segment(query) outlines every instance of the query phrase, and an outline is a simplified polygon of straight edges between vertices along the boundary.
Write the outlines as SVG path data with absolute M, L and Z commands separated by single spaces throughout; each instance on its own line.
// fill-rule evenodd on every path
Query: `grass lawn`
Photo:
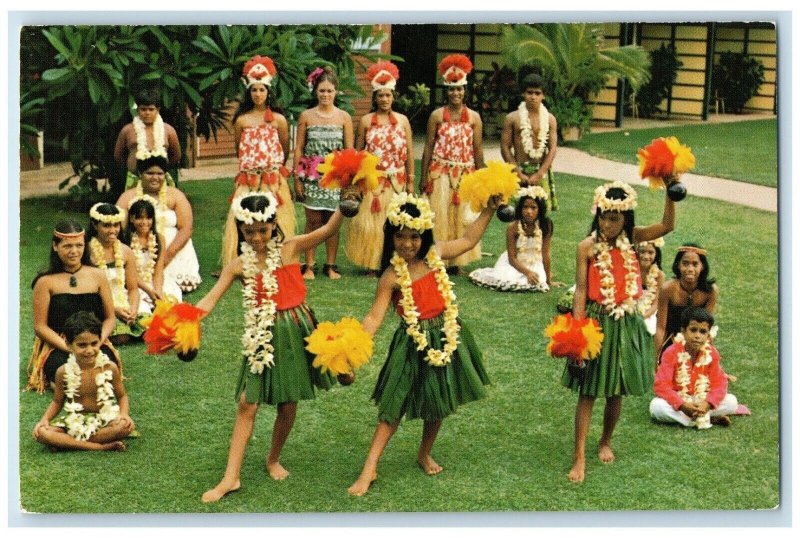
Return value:
M 133 417 L 142 436 L 129 442 L 126 453 L 54 453 L 33 441 L 30 432 L 48 404 L 50 394 L 20 393 L 20 452 L 21 506 L 28 512 L 92 513 L 496 511 L 715 510 L 771 509 L 779 504 L 777 215 L 690 196 L 678 206 L 678 229 L 667 238 L 664 257 L 668 266 L 680 242 L 696 239 L 709 249 L 712 272 L 721 288 L 718 344 L 727 371 L 740 377 L 730 390 L 754 411 L 752 416 L 735 418 L 732 427 L 698 431 L 652 423 L 648 415 L 648 398 L 627 398 L 615 437 L 616 463 L 602 466 L 592 454 L 601 430 L 602 404 L 598 402 L 590 432 L 586 483 L 575 486 L 565 479 L 571 462 L 575 396 L 558 383 L 564 364 L 546 356 L 543 329 L 554 314 L 559 291 L 543 294 L 499 293 L 475 287 L 464 277 L 454 278 L 462 316 L 474 333 L 493 383 L 486 399 L 466 405 L 445 421 L 433 453 L 446 470 L 435 478 L 424 475 L 415 464 L 422 422 L 403 422 L 383 457 L 377 482 L 364 498 L 350 498 L 345 491 L 360 471 L 375 426 L 376 411 L 369 397 L 399 317 L 390 313 L 376 338 L 376 355 L 350 387 L 337 387 L 299 406 L 298 418 L 281 460 L 292 476 L 282 482 L 270 481 L 264 469 L 275 408 L 262 407 L 243 467 L 241 490 L 212 505 L 201 504 L 200 495 L 222 477 L 236 408 L 233 393 L 240 360 L 238 351 L 242 323 L 240 286 L 235 285 L 204 324 L 203 346 L 195 362 L 181 363 L 174 355 L 147 356 L 142 343 L 122 348 Z M 19 380 L 23 386 L 32 339 L 31 279 L 46 262 L 51 228 L 66 216 L 87 220 L 50 198 L 24 201 L 21 207 L 21 300 Z M 598 181 L 562 174 L 558 178 L 562 209 L 554 214 L 553 267 L 556 280 L 573 282 L 575 245 L 588 232 L 590 199 Z M 194 303 L 211 288 L 231 182 L 224 179 L 182 184 L 195 209 L 195 237 L 204 283 L 187 298 Z M 377 281 L 360 276 L 342 255 L 339 259 L 345 278 L 337 283 L 321 277 L 309 284 L 309 302 L 321 320 L 334 320 L 346 315 L 362 317 L 371 303 Z M 491 254 L 471 267 L 490 266 L 505 248 L 502 222 L 493 220 L 482 247 Z M 662 195 L 641 187 L 637 222 L 645 224 L 661 217 Z
M 579 141 L 570 143 L 571 146 L 597 156 L 620 162 L 638 164 L 636 152 L 647 145 L 655 138 L 662 136 L 676 136 L 684 144 L 690 146 L 697 159 L 697 164 L 692 173 L 713 176 L 773 187 L 778 185 L 777 138 L 777 120 L 773 119 L 755 120 L 709 125 L 695 125 L 662 127 L 647 129 L 588 134 Z

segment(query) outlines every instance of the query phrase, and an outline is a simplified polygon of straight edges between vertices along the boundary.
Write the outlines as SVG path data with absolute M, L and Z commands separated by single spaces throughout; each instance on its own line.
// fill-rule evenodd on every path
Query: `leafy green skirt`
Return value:
M 597 358 L 585 362 L 586 366 L 579 371 L 566 366 L 561 381 L 563 385 L 586 396 L 605 397 L 624 395 L 644 395 L 651 391 L 654 379 L 654 344 L 652 335 L 648 333 L 642 316 L 637 312 L 616 320 L 603 312 L 602 306 L 597 303 L 587 302 L 586 315 L 599 321 L 604 337 L 600 354 Z
M 274 365 L 265 368 L 261 374 L 254 374 L 250 372 L 247 356 L 242 358 L 242 365 L 236 389 L 236 401 L 244 392 L 247 403 L 266 403 L 272 405 L 303 400 L 314 399 L 314 387 L 328 389 L 333 386 L 335 379 L 330 373 L 323 375 L 318 368 L 311 366 L 315 356 L 306 350 L 304 338 L 312 333 L 317 324 L 314 314 L 305 303 L 294 308 L 278 311 L 273 328 Z
M 419 352 L 413 340 L 406 332 L 406 325 L 402 322 L 395 332 L 388 353 L 388 357 L 381 370 L 372 397 L 379 409 L 379 421 L 396 422 L 404 416 L 409 419 L 421 418 L 426 421 L 440 420 L 454 412 L 459 405 L 485 397 L 484 385 L 490 382 L 482 362 L 482 355 L 469 331 L 459 319 L 460 331 L 458 349 L 453 353 L 451 362 L 442 367 L 432 366 L 424 360 L 425 351 Z M 426 336 L 430 346 L 436 349 L 443 348 L 443 315 L 435 318 L 419 321 L 420 329 Z

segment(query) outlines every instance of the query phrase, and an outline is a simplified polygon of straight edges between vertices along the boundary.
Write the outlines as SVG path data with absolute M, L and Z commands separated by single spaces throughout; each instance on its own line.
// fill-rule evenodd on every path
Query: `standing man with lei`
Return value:
M 388 206 L 394 194 L 402 192 L 414 193 L 414 164 L 411 127 L 405 115 L 394 112 L 392 108 L 399 71 L 395 65 L 387 61 L 380 61 L 370 67 L 367 72 L 373 91 L 373 111 L 363 116 L 356 132 L 356 150 L 365 150 L 379 158 L 378 168 L 381 175 L 379 187 L 365 194 L 359 213 L 349 222 L 345 250 L 347 257 L 356 265 L 366 268 L 371 276 L 376 276 L 380 265 L 383 240 L 383 226 L 386 220 Z
M 467 213 L 467 204 L 461 204 L 458 192 L 462 176 L 484 166 L 482 140 L 482 122 L 478 113 L 467 108 L 465 101 L 465 89 L 467 78 L 473 67 L 469 58 L 460 54 L 454 54 L 445 57 L 439 64 L 438 69 L 447 88 L 447 104 L 433 111 L 428 121 L 426 143 L 421 162 L 422 172 L 420 191 L 426 195 L 435 216 L 434 237 L 436 241 L 447 241 L 461 237 L 469 223 L 464 222 L 472 216 Z M 454 272 L 458 274 L 461 267 L 480 258 L 481 254 L 480 244 L 476 244 L 472 249 L 449 261 L 448 265 L 455 267 Z
M 426 200 L 407 193 L 395 194 L 389 207 L 384 232 L 382 271 L 373 305 L 363 320 L 364 329 L 373 336 L 381 325 L 391 303 L 402 320 L 395 332 L 386 361 L 381 369 L 372 397 L 378 408 L 378 423 L 361 474 L 348 490 L 351 495 L 363 496 L 377 476 L 377 466 L 382 454 L 404 415 L 409 419 L 420 418 L 424 421 L 422 437 L 417 456 L 418 465 L 428 476 L 440 473 L 443 469 L 432 457 L 431 452 L 443 420 L 463 404 L 483 398 L 489 379 L 482 361 L 482 354 L 468 329 L 460 319 L 456 297 L 443 260 L 451 259 L 474 247 L 485 231 L 497 206 L 497 199 L 493 198 L 460 238 L 449 241 L 433 242 L 434 216 Z
M 273 111 L 270 103 L 275 99 L 272 90 L 272 81 L 278 74 L 272 58 L 264 56 L 254 56 L 244 65 L 242 80 L 246 88 L 241 106 L 234 116 L 234 129 L 236 150 L 239 160 L 239 172 L 235 179 L 235 189 L 232 199 L 250 192 L 272 192 L 278 202 L 277 221 L 286 238 L 295 236 L 296 220 L 291 192 L 287 179 L 289 172 L 285 166 L 289 145 L 289 130 L 287 120 L 283 115 Z M 238 232 L 232 208 L 230 208 L 224 230 L 220 263 L 223 267 L 236 257 Z
M 119 134 L 115 145 L 114 156 L 118 164 L 125 165 L 127 171 L 125 189 L 132 188 L 138 181 L 136 165 L 137 161 L 159 156 L 168 160 L 169 166 L 176 167 L 181 161 L 181 150 L 179 140 L 175 129 L 170 125 L 164 122 L 160 114 L 160 95 L 158 91 L 149 87 L 138 92 L 135 96 L 136 109 L 137 113 L 132 122 L 123 127 Z M 174 186 L 175 182 L 167 170 L 167 185 Z
M 641 275 L 634 244 L 654 240 L 672 231 L 675 226 L 675 203 L 666 195 L 662 221 L 648 226 L 635 226 L 634 211 L 637 205 L 637 194 L 628 184 L 618 181 L 597 187 L 594 196 L 594 215 L 589 236 L 578 244 L 576 262 L 576 286 L 573 305 L 573 316 L 579 320 L 589 317 L 598 320 L 604 336 L 600 354 L 591 361 L 568 362 L 561 383 L 579 394 L 575 414 L 575 438 L 573 464 L 567 478 L 574 483 L 584 482 L 585 474 L 585 449 L 595 398 L 606 398 L 602 433 L 598 446 L 598 457 L 603 464 L 611 464 L 615 458 L 611 445 L 611 440 L 622 409 L 622 396 L 646 394 L 652 386 L 654 369 L 653 360 L 653 340 L 637 307 L 637 301 L 642 293 Z
M 548 209 L 557 210 L 558 206 L 552 170 L 552 164 L 556 154 L 558 126 L 555 116 L 549 112 L 545 106 L 544 80 L 537 74 L 529 74 L 521 82 L 523 100 L 517 110 L 508 114 L 504 122 L 501 138 L 501 153 L 505 162 L 516 164 L 518 177 L 522 186 L 531 185 L 541 185 L 548 194 Z

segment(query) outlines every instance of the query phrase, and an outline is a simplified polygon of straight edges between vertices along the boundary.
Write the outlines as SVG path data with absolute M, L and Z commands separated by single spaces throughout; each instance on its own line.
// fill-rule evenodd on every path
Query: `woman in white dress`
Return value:
M 550 262 L 550 244 L 553 232 L 553 223 L 546 214 L 547 210 L 546 203 L 548 196 L 544 189 L 538 186 L 531 186 L 520 189 L 517 194 L 516 211 L 516 218 L 508 225 L 506 234 L 507 244 L 507 251 L 503 252 L 493 268 L 482 268 L 472 271 L 469 276 L 470 280 L 477 285 L 501 291 L 535 291 L 546 292 L 554 285 L 551 281 Z

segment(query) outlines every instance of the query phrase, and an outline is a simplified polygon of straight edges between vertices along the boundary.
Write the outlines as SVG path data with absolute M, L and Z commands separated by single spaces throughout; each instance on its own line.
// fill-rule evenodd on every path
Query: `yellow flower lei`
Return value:
M 94 376 L 97 389 L 97 402 L 100 410 L 94 417 L 88 417 L 81 413 L 83 406 L 74 400 L 78 397 L 81 384 L 81 369 L 74 354 L 71 353 L 65 366 L 65 396 L 67 400 L 64 404 L 64 410 L 68 413 L 64 420 L 67 430 L 67 434 L 78 440 L 89 440 L 98 430 L 117 418 L 120 410 L 116 400 L 112 384 L 113 374 L 110 370 L 104 370 Z M 101 351 L 95 359 L 94 368 L 102 369 L 107 365 L 112 364 L 109 358 Z
M 260 271 L 262 278 L 262 283 L 266 296 L 259 306 L 257 295 L 256 277 L 259 273 L 257 266 L 257 255 L 253 248 L 245 242 L 241 243 L 244 284 L 243 288 L 244 332 L 241 340 L 242 344 L 242 353 L 247 359 L 251 374 L 261 374 L 265 367 L 270 368 L 274 363 L 274 348 L 271 343 L 273 336 L 272 329 L 277 311 L 276 304 L 273 298 L 278 292 L 278 283 L 275 273 L 280 261 L 280 247 L 276 240 L 270 240 L 268 244 L 264 270 Z
M 156 208 L 156 232 L 163 235 L 166 221 L 166 211 L 169 209 L 167 203 L 167 186 L 165 180 L 160 189 L 158 195 L 158 205 Z M 146 196 L 150 196 L 144 194 L 141 180 L 138 181 L 136 188 L 136 198 L 143 198 Z
M 659 270 L 656 264 L 654 262 L 651 266 L 645 279 L 646 286 L 641 297 L 640 298 L 638 304 L 638 310 L 643 316 L 651 307 L 658 291 L 657 286 Z
M 163 120 L 159 113 L 153 124 L 153 134 L 154 140 L 153 149 L 149 150 L 147 146 L 146 127 L 144 123 L 137 115 L 132 121 L 136 136 L 137 143 L 136 160 L 143 160 L 156 156 L 167 157 L 167 152 L 165 146 L 165 129 Z
M 148 234 L 147 246 L 146 249 L 140 245 L 138 233 L 134 233 L 131 238 L 131 248 L 136 258 L 138 275 L 146 285 L 152 284 L 157 258 L 156 248 L 157 246 L 157 241 L 155 233 L 151 230 Z
M 396 253 L 392 256 L 391 263 L 396 273 L 401 293 L 400 305 L 403 309 L 403 318 L 407 326 L 405 331 L 416 342 L 418 352 L 427 349 L 425 360 L 433 366 L 445 366 L 451 362 L 452 354 L 457 348 L 460 329 L 457 320 L 458 308 L 455 302 L 456 298 L 452 288 L 452 284 L 447 275 L 444 263 L 432 247 L 425 258 L 425 263 L 434 271 L 438 289 L 444 300 L 445 305 L 443 331 L 445 335 L 445 342 L 443 349 L 439 350 L 430 348 L 425 334 L 419 330 L 419 315 L 413 296 L 411 278 L 406 261 Z
M 113 302 L 116 307 L 125 308 L 129 307 L 127 291 L 125 287 L 125 277 L 123 252 L 121 240 L 116 239 L 113 245 L 114 265 L 116 269 L 114 278 L 109 280 L 111 285 Z M 90 241 L 91 257 L 92 263 L 97 267 L 102 269 L 107 273 L 108 267 L 105 258 L 105 251 L 103 246 L 97 238 L 93 237 Z
M 544 154 L 546 143 L 549 137 L 549 112 L 542 102 L 539 107 L 539 134 L 536 147 L 534 148 L 532 136 L 532 127 L 525 101 L 522 101 L 518 108 L 520 124 L 520 133 L 522 144 L 526 154 L 535 161 L 539 161 Z
M 433 228 L 433 213 L 427 200 L 407 192 L 401 192 L 393 195 L 387 210 L 387 219 L 392 225 L 411 229 L 421 232 Z M 413 217 L 400 210 L 402 206 L 409 203 L 415 205 L 420 211 L 420 217 Z
M 600 272 L 601 295 L 603 296 L 602 304 L 607 314 L 617 320 L 627 314 L 632 314 L 636 308 L 636 302 L 634 298 L 638 290 L 634 261 L 635 257 L 635 252 L 623 231 L 616 239 L 615 246 L 620 250 L 623 260 L 623 266 L 626 270 L 625 281 L 625 287 L 626 297 L 621 304 L 617 304 L 615 298 L 615 281 L 612 271 L 613 265 L 610 246 L 606 241 L 598 240 L 597 232 L 592 232 L 591 236 L 594 242 L 593 251 L 596 260 L 594 264 Z
M 679 393 L 684 402 L 698 404 L 706 401 L 707 394 L 710 388 L 710 382 L 708 376 L 701 374 L 696 379 L 694 390 L 694 394 L 689 394 L 689 385 L 691 378 L 689 371 L 689 364 L 692 358 L 690 354 L 685 351 L 685 338 L 682 333 L 678 333 L 674 338 L 674 342 L 680 346 L 677 356 L 680 366 L 676 374 L 676 381 L 681 387 Z M 707 366 L 712 362 L 710 342 L 706 342 L 695 365 L 697 367 Z M 695 426 L 699 429 L 711 428 L 710 416 L 710 412 L 702 416 L 697 417 L 694 422 Z

